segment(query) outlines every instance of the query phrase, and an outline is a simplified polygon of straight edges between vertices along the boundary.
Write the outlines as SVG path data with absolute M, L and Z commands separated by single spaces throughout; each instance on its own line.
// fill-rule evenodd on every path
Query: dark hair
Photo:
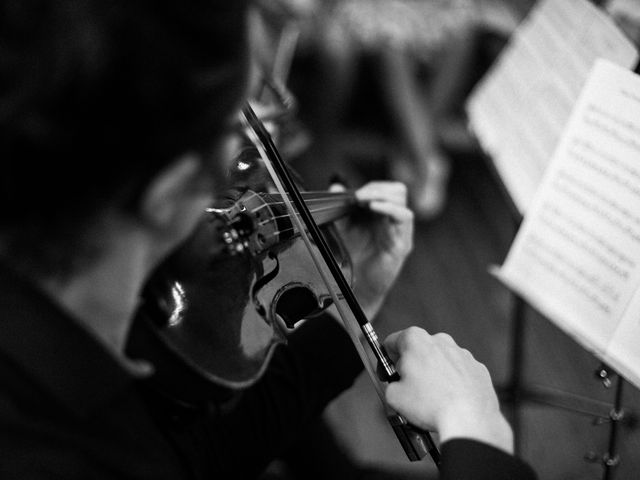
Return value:
M 247 67 L 246 14 L 248 0 L 157 1 L 153 0 L 0 0 L 0 209 L 0 230 L 29 255 L 37 255 L 46 235 L 51 245 L 60 247 L 69 232 L 77 234 L 93 213 L 113 200 L 131 202 L 142 185 L 175 157 L 190 150 L 204 149 L 218 140 L 223 128 L 244 93 Z M 44 264 L 60 260 L 43 258 Z

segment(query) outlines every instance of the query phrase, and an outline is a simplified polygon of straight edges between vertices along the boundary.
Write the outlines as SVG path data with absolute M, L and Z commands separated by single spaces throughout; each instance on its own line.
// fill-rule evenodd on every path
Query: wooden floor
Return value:
M 411 325 L 419 325 L 431 332 L 447 332 L 489 368 L 497 388 L 502 389 L 514 378 L 520 382 L 525 390 L 563 392 L 560 398 L 562 406 L 552 406 L 534 401 L 524 393 L 517 417 L 512 416 L 512 403 L 505 399 L 502 404 L 517 432 L 519 453 L 536 467 L 541 480 L 604 479 L 602 464 L 585 462 L 585 455 L 600 456 L 607 451 L 611 424 L 606 420 L 613 400 L 613 388 L 606 389 L 595 375 L 599 362 L 548 321 L 529 309 L 525 309 L 522 355 L 523 363 L 520 374 L 514 377 L 513 296 L 487 272 L 489 267 L 503 260 L 515 232 L 513 217 L 498 185 L 481 156 L 456 157 L 446 211 L 438 220 L 417 224 L 414 250 L 384 308 L 377 329 L 381 336 Z M 339 439 L 341 447 L 355 463 L 391 471 L 396 479 L 432 478 L 435 470 L 428 458 L 415 464 L 407 461 L 384 417 L 379 401 L 367 378 L 362 376 L 353 388 L 329 407 L 326 417 Z M 620 427 L 616 438 L 621 462 L 609 479 L 630 480 L 640 478 L 640 433 L 628 423 Z M 640 410 L 640 392 L 625 383 L 624 404 L 628 419 Z M 597 420 L 597 414 L 605 417 L 604 423 Z M 370 172 L 376 172 L 377 166 L 372 164 Z M 570 409 L 586 410 L 579 413 Z

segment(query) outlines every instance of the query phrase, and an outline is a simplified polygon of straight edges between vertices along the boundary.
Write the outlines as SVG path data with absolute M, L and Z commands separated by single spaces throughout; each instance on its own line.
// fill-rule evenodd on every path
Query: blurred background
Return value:
M 326 189 L 336 178 L 353 189 L 372 179 L 395 179 L 408 184 L 410 205 L 416 215 L 415 247 L 375 326 L 380 336 L 416 324 L 432 332 L 447 332 L 489 368 L 502 399 L 504 410 L 516 430 L 518 454 L 535 466 L 541 479 L 600 479 L 604 471 L 598 459 L 609 447 L 610 434 L 608 416 L 615 392 L 598 378 L 599 361 L 534 310 L 517 304 L 512 294 L 488 273 L 489 267 L 503 262 L 521 220 L 490 163 L 468 128 L 464 105 L 471 91 L 501 53 L 514 31 L 536 4 L 533 0 L 263 0 L 255 13 L 253 29 L 257 71 L 286 85 L 296 102 L 296 111 L 280 127 L 278 140 L 285 157 L 301 177 L 306 189 Z M 436 478 L 430 459 L 409 463 L 390 428 L 369 379 L 363 374 L 352 388 L 331 405 L 306 442 L 287 457 L 273 464 L 264 479 L 421 479 Z M 614 478 L 632 480 L 640 469 L 640 438 L 633 413 L 640 408 L 640 391 L 626 383 L 623 399 L 629 415 L 617 434 L 620 462 Z M 628 11 L 616 19 L 636 43 L 640 13 L 638 0 L 625 1 Z M 527 390 L 549 392 L 554 399 L 530 396 Z M 524 323 L 513 321 L 520 306 Z

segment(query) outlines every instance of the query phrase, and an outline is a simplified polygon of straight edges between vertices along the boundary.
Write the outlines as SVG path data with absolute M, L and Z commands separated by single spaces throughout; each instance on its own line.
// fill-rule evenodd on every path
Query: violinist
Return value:
M 351 384 L 363 366 L 342 326 L 325 315 L 303 323 L 273 353 L 268 369 L 231 404 L 215 398 L 189 403 L 161 389 L 154 380 L 160 367 L 148 358 L 129 355 L 125 349 L 145 285 L 156 268 L 190 236 L 214 197 L 226 190 L 227 135 L 244 100 L 247 78 L 246 1 L 211 0 L 191 2 L 110 0 L 0 0 L 0 209 L 0 479 L 163 479 L 256 478 L 270 461 L 300 439 L 298 435 L 332 399 Z M 528 467 L 512 456 L 511 430 L 502 416 L 486 369 L 448 337 L 411 329 L 391 335 L 385 342 L 402 378 L 386 389 L 387 401 L 417 427 L 438 430 L 442 444 L 442 478 L 534 478 Z M 367 185 L 356 192 L 357 201 L 372 212 L 370 225 L 351 225 L 345 241 L 356 237 L 361 255 L 353 264 L 360 281 L 357 292 L 367 314 L 373 318 L 411 248 L 412 220 L 402 185 L 382 182 Z M 237 271 L 224 271 L 231 283 Z M 220 311 L 209 312 L 214 325 Z

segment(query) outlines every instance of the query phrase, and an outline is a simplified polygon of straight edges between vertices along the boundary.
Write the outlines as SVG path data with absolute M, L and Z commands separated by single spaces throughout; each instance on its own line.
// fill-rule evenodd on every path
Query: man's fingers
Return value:
M 374 181 L 365 185 L 356 191 L 356 198 L 362 203 L 370 203 L 374 201 L 390 202 L 399 205 L 407 205 L 407 189 L 406 185 L 400 182 L 384 181 Z
M 402 331 L 391 333 L 391 334 L 387 336 L 383 342 L 385 348 L 391 359 L 395 362 L 399 356 L 400 352 L 400 348 L 399 344 Z
M 329 191 L 332 192 L 341 192 L 346 191 L 346 187 L 343 184 L 339 183 L 332 183 L 329 187 Z
M 372 211 L 388 217 L 396 223 L 411 223 L 414 216 L 413 212 L 409 209 L 399 204 L 376 200 L 369 203 L 369 209 Z
M 430 339 L 431 337 L 427 331 L 419 327 L 412 326 L 406 329 L 392 333 L 386 337 L 383 343 L 387 351 L 392 358 L 392 359 L 397 358 L 407 349 L 409 345 L 415 342 L 424 342 Z

